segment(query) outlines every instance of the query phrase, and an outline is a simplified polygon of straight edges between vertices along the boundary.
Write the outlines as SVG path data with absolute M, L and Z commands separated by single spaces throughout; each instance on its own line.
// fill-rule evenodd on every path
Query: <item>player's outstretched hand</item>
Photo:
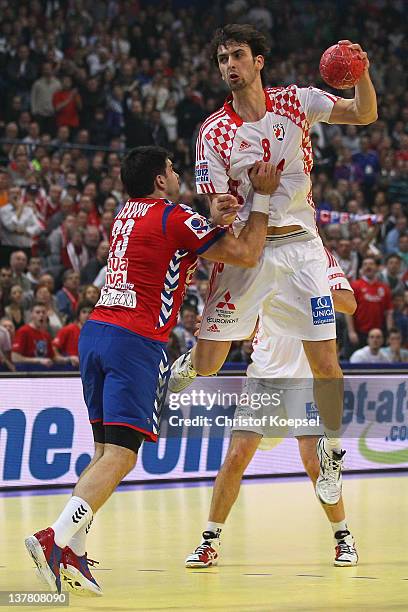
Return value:
M 340 45 L 346 45 L 352 49 L 358 52 L 360 57 L 364 64 L 364 68 L 366 72 L 369 68 L 370 63 L 368 57 L 367 53 L 363 51 L 361 47 L 358 43 L 354 43 L 348 40 L 341 40 L 337 42 Z
M 219 194 L 212 199 L 211 206 L 211 215 L 213 224 L 222 226 L 229 225 L 233 222 L 240 207 L 236 198 L 230 194 Z
M 257 161 L 251 169 L 248 174 L 254 190 L 256 192 L 263 195 L 272 195 L 279 185 L 281 174 L 281 164 L 277 167 L 267 162 Z

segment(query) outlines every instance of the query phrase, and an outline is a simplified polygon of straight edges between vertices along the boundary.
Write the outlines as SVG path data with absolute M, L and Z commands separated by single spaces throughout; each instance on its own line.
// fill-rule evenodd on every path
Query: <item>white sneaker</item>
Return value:
M 220 550 L 220 538 L 213 532 L 205 531 L 203 534 L 203 542 L 195 549 L 193 553 L 188 556 L 185 561 L 185 567 L 190 568 L 205 568 L 218 565 Z
M 191 350 L 182 355 L 175 361 L 171 367 L 171 371 L 168 386 L 168 390 L 172 393 L 179 393 L 190 385 L 194 380 L 198 373 L 194 369 L 191 362 Z
M 343 463 L 343 458 L 346 451 L 342 450 L 340 454 L 333 451 L 327 451 L 325 441 L 326 439 L 324 435 L 317 441 L 317 454 L 320 465 L 320 472 L 316 484 L 316 495 L 323 504 L 328 505 L 334 505 L 340 500 L 342 489 L 342 476 L 341 471 Z
M 337 531 L 334 537 L 335 541 L 335 553 L 334 566 L 354 566 L 358 564 L 358 554 L 355 546 L 355 542 L 353 537 L 349 531 Z

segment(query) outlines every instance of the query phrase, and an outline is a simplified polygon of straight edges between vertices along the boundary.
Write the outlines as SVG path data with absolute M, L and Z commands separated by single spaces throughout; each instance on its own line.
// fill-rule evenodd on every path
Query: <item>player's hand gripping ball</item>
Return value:
M 354 87 L 361 77 L 365 69 L 368 65 L 366 54 L 362 52 L 360 45 L 353 45 L 348 41 L 341 41 L 341 42 L 328 48 L 321 57 L 319 69 L 323 80 L 332 87 L 338 89 L 346 89 Z

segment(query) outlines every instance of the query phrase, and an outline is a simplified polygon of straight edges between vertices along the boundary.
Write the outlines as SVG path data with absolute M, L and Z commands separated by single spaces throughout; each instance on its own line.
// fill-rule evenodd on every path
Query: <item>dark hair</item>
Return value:
M 388 330 L 388 338 L 389 338 L 391 334 L 399 334 L 401 337 L 401 332 L 398 328 L 394 327 Z
M 156 176 L 161 175 L 165 175 L 166 169 L 166 162 L 169 157 L 168 151 L 162 147 L 152 146 L 142 146 L 132 149 L 124 158 L 121 165 L 121 179 L 125 189 L 130 197 L 145 197 L 154 191 L 154 185 Z
M 393 259 L 398 259 L 401 263 L 402 259 L 398 253 L 392 253 L 386 256 L 385 263 L 388 263 L 389 260 L 395 258 Z
M 218 61 L 217 54 L 219 46 L 223 45 L 224 46 L 231 42 L 246 44 L 250 47 L 253 57 L 260 55 L 265 56 L 269 53 L 269 49 L 265 35 L 260 32 L 254 27 L 248 24 L 228 24 L 218 29 L 217 29 L 210 44 L 211 57 L 216 66 L 218 66 Z
M 81 310 L 86 309 L 88 309 L 93 310 L 94 306 L 94 304 L 88 300 L 84 300 L 80 302 L 79 301 L 76 311 L 76 316 L 78 319 L 81 311 Z
M 36 308 L 40 307 L 42 308 L 46 308 L 46 305 L 41 302 L 35 301 L 34 302 L 32 306 L 32 311 Z

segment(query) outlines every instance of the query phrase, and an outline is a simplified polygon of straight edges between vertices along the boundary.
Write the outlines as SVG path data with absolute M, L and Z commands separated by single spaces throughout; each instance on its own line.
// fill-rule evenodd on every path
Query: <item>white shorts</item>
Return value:
M 332 339 L 336 338 L 335 317 L 327 275 L 327 258 L 320 238 L 308 238 L 303 241 L 298 241 L 285 244 L 267 243 L 259 263 L 255 268 L 246 269 L 224 264 L 215 264 L 211 280 L 209 293 L 203 314 L 199 338 L 219 341 L 226 340 L 242 340 L 248 338 L 253 332 L 261 309 L 266 333 L 278 336 L 286 336 L 313 341 Z
M 321 436 L 325 431 L 314 400 L 313 389 L 313 380 L 303 379 L 297 379 L 292 385 L 288 384 L 288 380 L 270 379 L 247 379 L 241 395 L 241 401 L 234 412 L 234 422 L 231 432 L 238 431 L 251 432 L 270 439 L 277 438 L 307 436 Z

